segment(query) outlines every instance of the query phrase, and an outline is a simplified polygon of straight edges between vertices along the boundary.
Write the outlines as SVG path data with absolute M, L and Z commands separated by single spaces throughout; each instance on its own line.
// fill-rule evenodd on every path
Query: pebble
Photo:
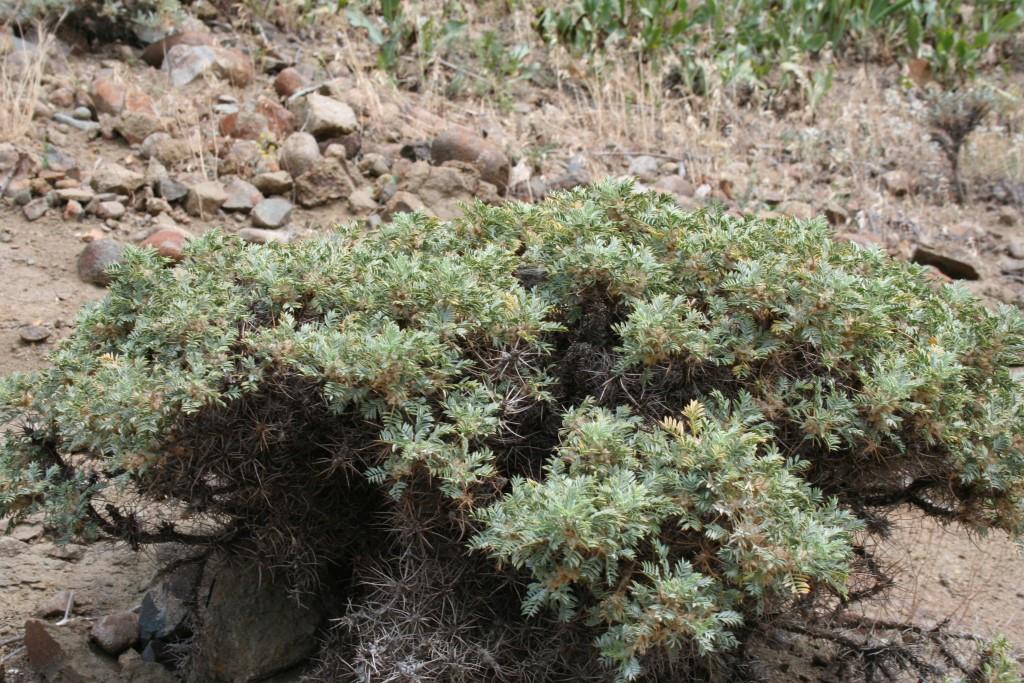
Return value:
M 49 204 L 45 198 L 37 198 L 26 203 L 22 208 L 23 213 L 26 219 L 31 222 L 39 219 L 49 210 Z
M 306 96 L 295 100 L 290 104 L 289 108 L 296 117 L 296 122 L 299 128 L 310 133 L 318 139 L 326 139 L 346 135 L 358 129 L 358 123 L 355 113 L 349 105 L 329 97 L 315 93 L 311 93 Z
M 212 35 L 206 31 L 198 31 L 190 30 L 170 35 L 149 45 L 142 53 L 141 58 L 153 67 L 160 68 L 163 64 L 167 52 L 176 45 L 211 45 L 213 41 Z
M 95 213 L 100 219 L 118 219 L 125 215 L 126 209 L 124 205 L 118 201 L 105 201 L 99 203 L 96 208 Z
M 85 556 L 86 548 L 82 545 L 71 543 L 60 544 L 48 543 L 44 548 L 44 554 L 49 557 L 70 562 L 76 562 L 80 560 Z
M 239 178 L 233 178 L 225 187 L 227 198 L 221 207 L 226 211 L 238 211 L 247 212 L 252 210 L 257 204 L 263 200 L 263 196 L 259 190 L 250 183 Z
M 158 117 L 148 112 L 142 111 L 126 111 L 115 122 L 114 129 L 130 144 L 139 144 L 155 132 L 160 132 L 163 125 Z
M 178 201 L 187 196 L 188 192 L 188 188 L 183 184 L 169 177 L 162 177 L 157 181 L 156 191 L 157 195 L 162 198 L 171 203 Z
M 15 557 L 29 550 L 30 546 L 25 542 L 6 536 L 0 536 L 0 558 L 10 558 Z
M 883 186 L 887 192 L 896 197 L 900 197 L 909 194 L 913 191 L 913 183 L 908 173 L 901 170 L 892 170 L 882 175 L 881 179 Z
M 60 149 L 54 146 L 49 146 L 44 153 L 44 166 L 52 171 L 59 171 L 67 173 L 77 169 L 77 160 L 72 156 L 64 152 Z
M 374 178 L 382 176 L 388 173 L 390 169 L 387 159 L 381 154 L 372 152 L 364 154 L 358 165 L 360 170 L 369 176 Z
M 253 178 L 253 183 L 264 195 L 277 195 L 289 193 L 293 186 L 293 181 L 291 175 L 286 171 L 276 171 L 274 172 L 262 173 Z
M 661 170 L 661 165 L 659 161 L 652 156 L 644 155 L 633 157 L 630 163 L 628 169 L 629 174 L 637 177 L 641 182 L 648 183 L 653 183 L 657 180 Z
M 71 220 L 80 217 L 84 211 L 82 204 L 76 200 L 69 200 L 65 206 L 63 213 L 64 220 Z
M 202 217 L 215 213 L 223 205 L 227 198 L 223 185 L 217 181 L 205 181 L 189 187 L 186 203 L 186 209 L 190 214 Z
M 70 126 L 83 131 L 91 132 L 100 130 L 100 123 L 89 120 L 80 120 L 62 113 L 58 112 L 53 114 L 53 120 Z
M 687 179 L 682 176 L 673 174 L 664 176 L 658 179 L 654 185 L 654 189 L 680 197 L 688 197 L 693 195 L 695 189 L 692 183 Z
M 299 71 L 292 67 L 288 67 L 280 72 L 274 80 L 274 88 L 278 95 L 282 97 L 289 97 L 295 93 L 308 85 L 308 81 L 302 75 Z
M 430 145 L 430 154 L 434 162 L 438 164 L 451 160 L 464 162 L 474 165 L 483 180 L 492 184 L 502 193 L 507 189 L 511 168 L 510 161 L 497 145 L 462 127 L 452 127 L 442 132 Z
M 87 640 L 88 623 L 78 620 L 59 627 L 37 619 L 29 619 L 25 622 L 24 643 L 28 662 L 35 671 L 41 673 L 44 680 L 53 681 L 76 681 L 82 683 L 97 683 L 101 681 L 119 680 L 119 668 L 116 662 L 94 650 Z
M 124 85 L 116 81 L 106 72 L 96 76 L 91 84 L 91 99 L 96 110 L 101 113 L 113 115 L 120 114 L 125 105 L 126 89 Z M 76 108 L 76 118 L 82 118 L 77 115 L 78 110 Z
M 388 203 L 382 217 L 384 221 L 390 221 L 396 213 L 408 213 L 422 210 L 426 207 L 421 200 L 415 195 L 405 191 L 397 191 Z
M 219 130 L 222 135 L 238 139 L 251 140 L 257 140 L 266 135 L 269 126 L 267 118 L 263 115 L 249 109 L 229 113 L 220 121 Z
M 75 108 L 72 113 L 72 116 L 76 119 L 80 121 L 90 121 L 92 118 L 92 113 L 89 108 L 84 106 L 80 106 Z
M 172 47 L 167 51 L 163 66 L 168 71 L 172 85 L 179 87 L 189 84 L 207 72 L 214 74 L 227 80 L 233 85 L 243 87 L 251 81 L 253 74 L 252 60 L 240 50 L 207 45 L 188 45 L 180 44 Z
M 248 227 L 241 229 L 238 233 L 239 237 L 246 242 L 258 244 L 277 243 L 286 243 L 291 242 L 292 238 L 291 232 Z
M 30 188 L 26 186 L 22 187 L 15 187 L 15 184 L 19 181 L 14 181 L 8 188 L 6 195 L 11 198 L 15 205 L 24 206 L 32 200 L 32 194 Z
M 145 200 L 145 210 L 148 214 L 153 216 L 165 213 L 169 213 L 172 209 L 170 203 L 165 199 L 161 197 L 147 197 Z
M 17 540 L 26 542 L 42 536 L 44 529 L 42 524 L 34 523 L 22 523 L 17 526 L 10 532 L 10 536 Z
M 133 612 L 124 612 L 116 614 L 107 615 L 94 622 L 90 634 L 91 638 L 102 649 L 109 654 L 116 657 L 133 645 L 138 637 L 139 615 Z
M 23 342 L 33 344 L 43 342 L 50 337 L 51 333 L 46 327 L 39 325 L 28 325 L 19 329 L 19 336 Z
M 315 167 L 321 156 L 316 139 L 313 135 L 307 132 L 297 132 L 292 134 L 284 141 L 279 152 L 279 160 L 281 167 L 294 177 L 301 176 Z
M 181 229 L 162 229 L 153 233 L 140 242 L 140 246 L 154 248 L 160 255 L 175 261 L 182 260 L 184 247 L 189 238 L 189 234 Z
M 816 215 L 811 205 L 805 202 L 794 200 L 788 200 L 779 205 L 778 211 L 783 214 L 799 220 L 810 220 Z
M 260 228 L 278 229 L 287 223 L 294 208 L 292 202 L 280 197 L 271 197 L 258 203 L 252 211 L 251 218 L 254 225 Z
M 353 180 L 344 162 L 333 159 L 323 159 L 311 170 L 295 179 L 295 194 L 297 202 L 304 207 L 308 208 L 323 205 L 327 203 L 348 197 L 355 188 Z
M 92 186 L 97 192 L 104 193 L 128 194 L 137 190 L 145 183 L 145 176 L 115 163 L 104 163 L 93 173 Z
M 73 595 L 71 591 L 65 590 L 60 590 L 49 596 L 39 603 L 35 611 L 36 616 L 42 618 L 48 618 L 58 616 L 63 616 L 66 612 L 70 601 L 73 613 L 74 608 Z
M 107 267 L 120 262 L 124 249 L 124 245 L 114 239 L 100 239 L 87 244 L 79 256 L 77 263 L 77 271 L 80 278 L 86 282 L 103 286 L 110 284 L 110 278 L 106 271 Z
M 179 44 L 171 47 L 166 53 L 163 66 L 169 73 L 170 80 L 173 86 L 180 87 L 190 83 L 206 72 L 212 69 L 216 61 L 212 47 L 208 45 L 191 45 Z
M 358 188 L 349 195 L 348 200 L 350 207 L 354 213 L 371 213 L 377 210 L 378 204 L 373 198 L 372 192 L 366 188 Z
M 63 202 L 91 202 L 96 193 L 87 187 L 68 187 L 68 188 L 56 190 L 57 199 Z

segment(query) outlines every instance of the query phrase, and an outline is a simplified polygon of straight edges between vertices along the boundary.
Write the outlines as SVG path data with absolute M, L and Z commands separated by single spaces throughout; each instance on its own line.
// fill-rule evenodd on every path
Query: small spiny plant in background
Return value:
M 993 99 L 989 92 L 979 89 L 970 89 L 963 91 L 956 90 L 943 92 L 933 95 L 929 104 L 928 122 L 932 130 L 931 137 L 943 151 L 950 165 L 951 183 L 953 187 L 956 200 L 960 204 L 964 203 L 966 191 L 961 177 L 960 166 L 961 152 L 968 137 L 975 131 L 992 109 Z

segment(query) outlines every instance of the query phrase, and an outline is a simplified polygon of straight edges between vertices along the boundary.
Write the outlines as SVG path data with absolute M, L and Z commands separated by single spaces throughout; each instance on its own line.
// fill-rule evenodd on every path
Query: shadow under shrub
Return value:
M 1022 523 L 1021 392 L 1007 368 L 1023 363 L 1024 322 L 1016 309 L 989 310 L 961 288 L 931 285 L 919 267 L 830 239 L 823 222 L 739 219 L 710 212 L 682 213 L 667 196 L 634 193 L 629 184 L 608 183 L 558 195 L 539 205 L 473 206 L 451 224 L 408 214 L 369 234 L 353 226 L 294 245 L 255 246 L 215 233 L 192 242 L 185 262 L 173 269 L 152 252 L 129 251 L 105 300 L 82 311 L 75 334 L 54 352 L 49 369 L 3 382 L 0 420 L 20 426 L 0 447 L 0 513 L 15 519 L 43 509 L 52 528 L 68 537 L 109 533 L 134 543 L 173 541 L 229 548 L 282 573 L 299 594 L 320 590 L 349 602 L 323 656 L 325 680 L 701 680 L 745 677 L 744 639 L 753 629 L 830 618 L 891 583 L 865 541 L 887 530 L 886 512 L 907 504 L 976 532 L 997 529 L 1018 536 Z
M 140 46 L 147 45 L 169 33 L 185 15 L 179 0 L 0 0 L 0 24 L 13 26 L 18 33 L 38 23 L 49 27 L 71 31 L 75 35 L 85 39 L 90 45 L 119 41 Z

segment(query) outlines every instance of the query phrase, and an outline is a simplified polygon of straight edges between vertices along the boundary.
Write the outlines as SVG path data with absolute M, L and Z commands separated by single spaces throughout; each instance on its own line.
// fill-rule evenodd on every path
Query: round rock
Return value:
M 290 135 L 281 146 L 279 157 L 279 161 L 282 167 L 294 177 L 300 176 L 315 167 L 321 156 L 316 139 L 312 134 L 304 132 L 297 132 Z
M 288 97 L 308 85 L 307 81 L 298 70 L 292 67 L 288 67 L 281 71 L 274 80 L 274 86 L 276 93 L 282 97 Z
M 123 612 L 105 616 L 94 622 L 91 631 L 91 639 L 95 642 L 107 653 L 116 657 L 133 645 L 138 638 L 139 616 L 133 612 Z
M 77 269 L 80 279 L 89 283 L 105 286 L 110 283 L 110 276 L 106 271 L 109 266 L 119 263 L 123 255 L 124 245 L 112 239 L 100 239 L 88 244 L 79 255 L 77 263 Z
M 150 235 L 140 243 L 140 246 L 153 248 L 159 254 L 174 261 L 180 261 L 183 257 L 183 249 L 189 237 L 183 230 L 177 229 L 161 229 Z
M 648 183 L 654 183 L 658 178 L 660 170 L 660 164 L 658 160 L 653 157 L 646 155 L 641 155 L 633 158 L 629 164 L 628 173 L 638 178 L 641 182 Z
M 507 187 L 511 168 L 509 159 L 498 146 L 466 129 L 459 127 L 452 127 L 442 132 L 431 144 L 431 154 L 435 163 L 442 163 L 446 161 L 461 161 L 474 165 L 483 180 L 496 186 L 502 194 Z
M 252 222 L 256 227 L 273 229 L 280 228 L 287 223 L 294 208 L 291 202 L 280 197 L 271 197 L 260 202 L 255 206 L 251 213 Z
M 51 333 L 46 327 L 39 325 L 27 325 L 19 329 L 19 335 L 22 341 L 26 343 L 40 343 L 48 339 Z

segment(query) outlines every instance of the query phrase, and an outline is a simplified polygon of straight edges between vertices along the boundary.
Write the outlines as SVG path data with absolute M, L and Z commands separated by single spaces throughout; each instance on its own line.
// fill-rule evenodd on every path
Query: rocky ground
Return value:
M 0 33 L 0 58 L 25 70 L 41 69 L 41 90 L 28 131 L 0 147 L 0 374 L 35 369 L 72 328 L 79 307 L 104 295 L 104 266 L 117 261 L 125 245 L 142 244 L 176 260 L 189 239 L 211 229 L 230 231 L 253 243 L 286 242 L 326 231 L 339 222 L 360 221 L 370 228 L 401 211 L 422 210 L 447 219 L 466 201 L 536 200 L 549 192 L 608 176 L 633 175 L 639 184 L 673 194 L 685 208 L 718 204 L 735 213 L 827 218 L 839 236 L 929 265 L 938 280 L 956 280 L 995 303 L 1024 304 L 1024 147 L 1019 78 L 1004 76 L 998 87 L 1012 98 L 988 118 L 965 151 L 961 174 L 970 193 L 964 205 L 951 201 L 949 169 L 927 122 L 924 90 L 909 83 L 901 66 L 849 66 L 837 74 L 832 93 L 814 110 L 775 111 L 724 107 L 615 110 L 613 97 L 582 102 L 564 87 L 518 87 L 510 104 L 402 90 L 368 65 L 367 46 L 350 33 L 282 31 L 267 23 L 257 32 L 235 32 L 222 17 L 181 22 L 170 36 L 143 49 L 110 43 L 85 50 L 71 29 L 45 54 L 38 36 Z M 39 667 L 54 677 L 68 659 L 96 668 L 86 680 L 160 680 L 134 650 L 140 617 L 130 612 L 156 593 L 165 612 L 172 592 L 157 570 L 186 551 L 170 547 L 139 553 L 105 542 L 57 547 L 32 523 L 0 541 L 0 681 L 33 678 L 22 640 L 28 618 Z M 891 615 L 930 625 L 946 620 L 986 636 L 1001 631 L 1024 645 L 1024 564 L 1004 539 L 969 539 L 909 515 L 886 550 L 905 567 Z M 253 664 L 254 653 L 240 653 L 234 680 L 252 680 L 296 661 L 293 647 L 281 662 Z M 72 634 L 90 631 L 102 650 L 121 659 L 119 664 Z M 267 610 L 287 611 L 269 596 Z

